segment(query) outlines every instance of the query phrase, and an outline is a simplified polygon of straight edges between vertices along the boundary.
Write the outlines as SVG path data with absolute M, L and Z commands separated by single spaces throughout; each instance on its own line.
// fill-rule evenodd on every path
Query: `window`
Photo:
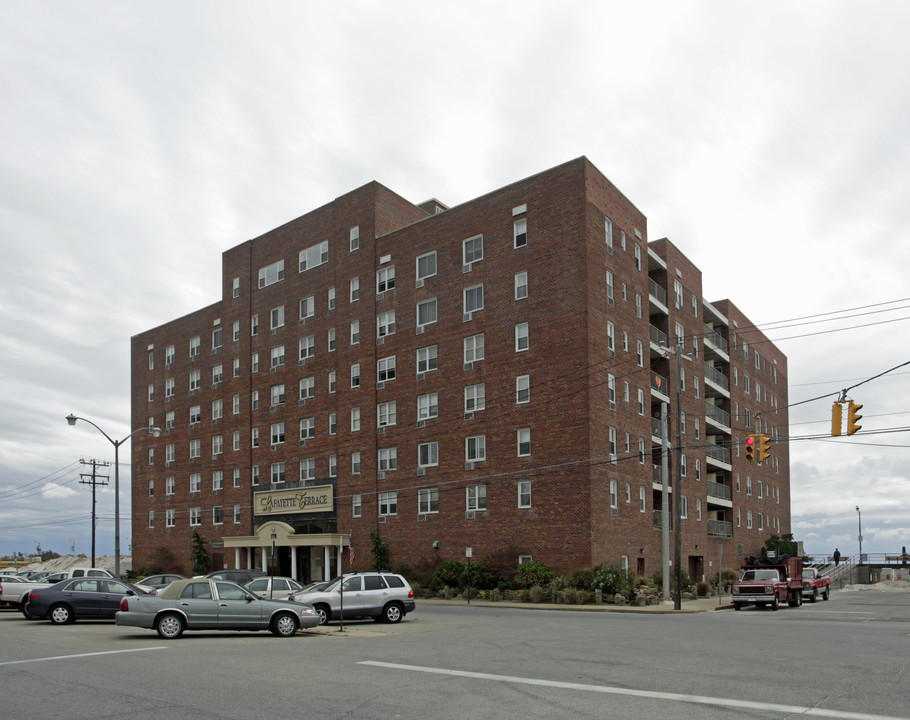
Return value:
M 315 418 L 314 417 L 301 419 L 299 424 L 300 428 L 300 440 L 304 441 L 315 438 Z
M 191 527 L 201 526 L 201 508 L 197 507 L 192 507 L 194 508 L 190 508 L 189 517 L 189 523 Z
M 438 466 L 438 442 L 430 442 L 420 443 L 418 447 L 418 467 L 433 467 Z
M 241 278 L 237 277 L 232 279 L 232 297 L 235 298 L 239 297 L 240 293 L 240 279 Z
M 395 310 L 379 314 L 377 317 L 377 337 L 382 338 L 391 335 L 395 333 Z
M 281 307 L 273 308 L 270 312 L 270 329 L 275 330 L 285 325 L 285 311 L 284 306 L 279 306 Z
M 391 357 L 382 358 L 377 361 L 377 382 L 384 382 L 394 380 L 396 376 L 396 356 L 389 356 Z
M 688 519 L 688 500 L 687 496 L 682 495 L 681 498 L 681 513 L 680 517 L 683 519 Z
M 286 478 L 285 470 L 286 472 L 285 462 L 272 462 L 270 468 L 270 475 L 272 484 L 284 483 Z
M 516 377 L 516 403 L 519 404 L 528 403 L 530 398 L 530 382 L 528 374 Z
M 520 300 L 528 297 L 528 274 L 526 271 L 522 271 L 515 274 L 514 278 L 515 300 Z
M 523 457 L 530 456 L 531 452 L 531 437 L 530 428 L 521 428 L 517 430 L 517 453 L 519 457 Z
M 377 272 L 377 294 L 381 294 L 395 288 L 395 266 L 391 264 L 391 266 L 379 269 Z
M 478 235 L 463 241 L 463 265 L 469 265 L 482 259 L 483 257 L 483 235 Z
M 639 367 L 643 367 L 643 341 L 637 341 L 636 346 L 636 351 L 637 363 Z
M 467 288 L 463 291 L 464 301 L 464 312 L 466 315 L 484 308 L 483 284 Z
M 233 507 L 233 520 L 234 524 L 241 524 L 241 505 L 236 503 Z
M 353 345 L 359 344 L 360 336 L 360 326 L 359 321 L 352 321 L 350 328 L 350 344 Z
M 259 318 L 257 314 L 251 316 L 251 336 L 255 336 L 258 335 Z
M 154 384 L 149 384 L 148 387 L 148 401 L 153 403 L 154 399 L 154 395 L 155 393 L 154 388 Z
M 166 367 L 172 365 L 175 360 L 175 346 L 171 345 L 166 347 L 165 354 L 165 363 Z
M 235 379 L 240 376 L 240 358 L 232 358 L 232 374 Z
M 328 374 L 328 385 L 329 393 L 333 395 L 336 391 L 337 383 L 337 378 L 336 371 L 330 371 Z
M 466 462 L 486 461 L 485 435 L 479 435 L 477 436 L 470 436 L 466 438 Z
M 434 298 L 429 300 L 424 301 L 417 303 L 417 324 L 419 328 L 437 322 L 437 300 Z
M 212 381 L 213 385 L 221 383 L 223 380 L 223 366 L 220 364 L 212 367 Z
M 165 398 L 168 399 L 172 398 L 175 394 L 175 378 L 168 378 L 165 382 Z
M 615 357 L 615 325 L 612 321 L 608 321 L 607 326 L 607 345 L 608 353 L 611 358 Z
M 274 368 L 283 365 L 285 362 L 285 349 L 284 345 L 282 345 L 271 348 L 271 367 Z
M 484 334 L 482 333 L 465 338 L 464 343 L 464 361 L 466 364 L 476 362 L 484 359 Z
M 280 422 L 271 424 L 271 445 L 283 444 L 285 441 L 285 422 Z
M 617 480 L 610 480 L 609 488 L 610 494 L 610 506 L 613 511 L 617 511 L 618 507 Z
M 349 235 L 349 248 L 351 252 L 356 251 L 359 247 L 359 226 L 355 226 L 350 228 Z
M 379 516 L 392 516 L 397 515 L 397 492 L 383 492 L 379 493 Z
M 257 410 L 259 407 L 259 390 L 254 390 L 251 394 L 251 406 L 252 410 Z
M 353 364 L 351 367 L 351 388 L 355 388 L 360 387 L 360 364 Z
M 218 327 L 212 331 L 212 349 L 215 350 L 221 348 L 223 343 L 223 332 L 222 328 Z
M 303 272 L 328 262 L 328 241 L 324 241 L 299 252 L 299 272 Z
M 673 283 L 674 285 L 674 303 L 676 308 L 678 309 L 682 308 L 684 303 L 683 294 L 683 287 L 681 281 L 678 279 L 674 279 Z
M 613 254 L 613 224 L 611 219 L 605 216 L 605 243 L 610 254 Z
M 418 396 L 417 409 L 417 417 L 418 421 L 434 418 L 438 417 L 438 393 L 431 393 Z
M 336 290 L 334 286 L 328 289 L 327 299 L 328 307 L 330 311 L 335 309 L 336 303 Z
M 328 352 L 334 352 L 336 348 L 336 332 L 335 328 L 330 328 L 328 331 L 327 340 Z
M 438 509 L 439 493 L 438 488 L 426 488 L 418 490 L 418 514 L 429 514 L 438 513 Z
M 232 342 L 238 342 L 240 338 L 240 321 L 234 321 L 232 324 Z
M 310 335 L 299 339 L 299 360 L 305 360 L 315 356 L 315 335 Z
M 234 452 L 240 451 L 241 447 L 241 435 L 240 430 L 234 430 L 232 433 L 232 448 Z
M 315 395 L 315 378 L 311 376 L 299 379 L 299 400 L 304 400 L 313 398 Z
M 437 269 L 436 251 L 419 256 L 416 261 L 416 275 L 419 287 L 425 279 L 436 275 Z
M 223 416 L 223 399 L 217 399 L 212 402 L 212 419 L 215 420 L 221 419 Z
M 360 407 L 352 407 L 350 412 L 351 430 L 353 432 L 358 432 L 361 428 L 361 411 Z
M 191 407 L 189 411 L 189 422 L 191 427 L 201 422 L 201 406 L 197 405 Z
M 154 479 L 150 479 L 148 482 L 148 494 L 150 497 L 154 497 Z
M 149 448 L 148 453 L 148 465 L 153 465 L 154 463 L 154 448 Z
M 300 482 L 316 480 L 315 458 L 305 458 L 300 461 Z
M 191 359 L 199 355 L 201 351 L 201 340 L 199 336 L 195 336 L 189 340 L 189 356 Z
M 396 401 L 390 401 L 377 404 L 377 427 L 384 427 L 396 425 L 397 415 Z
M 486 485 L 480 484 L 466 487 L 466 507 L 467 511 L 487 510 L 486 499 Z
M 337 431 L 337 413 L 333 412 L 329 414 L 329 435 L 335 435 Z
M 189 440 L 189 455 L 190 459 L 193 459 L 201 457 L 201 440 L 197 439 Z
M 223 470 L 214 470 L 212 474 L 212 487 L 213 491 L 221 491 L 223 488 Z
M 175 425 L 175 411 L 169 411 L 166 413 L 165 430 L 170 430 L 174 429 Z
M 381 472 L 387 472 L 397 470 L 397 448 L 393 447 L 391 448 L 381 448 L 378 452 L 378 470 Z
M 190 372 L 189 377 L 189 388 L 191 392 L 201 389 L 201 370 L 195 370 Z
M 646 492 L 644 487 L 639 487 L 639 508 L 641 513 L 646 513 Z
M 251 448 L 259 448 L 259 428 L 254 426 L 251 430 Z
M 352 303 L 358 301 L 359 299 L 360 290 L 359 277 L 355 277 L 350 280 L 350 302 Z
M 515 326 L 515 352 L 521 352 L 529 350 L 529 334 L 528 323 L 520 323 Z
M 635 266 L 636 270 L 641 271 L 642 269 L 642 264 L 641 247 L 636 243 L 634 246 L 634 258 Z
M 328 459 L 329 469 L 329 477 L 333 478 L 337 477 L 337 469 L 338 463 L 336 454 L 331 454 Z
M 166 509 L 166 527 L 169 528 L 175 527 L 175 517 L 176 511 L 173 509 Z
M 251 468 L 251 485 L 255 486 L 259 486 L 260 470 L 259 465 L 253 465 Z
M 615 305 L 614 288 L 614 276 L 612 271 L 606 271 L 606 291 L 607 301 L 610 306 Z
M 352 496 L 352 517 L 359 518 L 362 514 L 362 499 L 360 494 L 356 494 Z
M 532 507 L 531 485 L 531 481 L 518 481 L 518 508 L 528 508 Z
M 251 372 L 255 373 L 259 371 L 259 355 L 258 351 L 251 354 Z
M 166 465 L 175 461 L 175 446 L 172 442 L 166 445 L 165 452 L 165 459 Z
M 170 476 L 165 479 L 166 485 L 165 489 L 166 491 L 166 496 L 173 496 L 175 493 L 175 476 Z
M 191 473 L 189 479 L 189 489 L 190 493 L 197 493 L 201 492 L 201 473 Z
M 361 472 L 361 453 L 358 451 L 356 451 L 351 453 L 351 471 L 352 475 L 359 475 Z
M 485 384 L 481 383 L 465 387 L 464 394 L 464 405 L 465 413 L 471 413 L 485 409 Z
M 305 320 L 314 316 L 315 308 L 315 300 L 314 296 L 308 296 L 299 301 L 299 320 Z
M 513 230 L 514 248 L 519 248 L 527 245 L 527 218 L 523 218 L 513 222 Z
M 284 259 L 278 261 L 260 269 L 258 276 L 258 285 L 260 289 L 272 284 L 276 283 L 284 279 Z
M 421 348 L 416 351 L 417 357 L 417 374 L 429 372 L 437 369 L 437 345 Z

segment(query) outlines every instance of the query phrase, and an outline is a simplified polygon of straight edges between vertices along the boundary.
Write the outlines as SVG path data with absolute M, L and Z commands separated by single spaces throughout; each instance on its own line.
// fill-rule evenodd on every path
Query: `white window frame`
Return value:
M 329 258 L 328 247 L 328 241 L 323 241 L 314 245 L 299 252 L 299 272 L 301 273 L 327 263 Z

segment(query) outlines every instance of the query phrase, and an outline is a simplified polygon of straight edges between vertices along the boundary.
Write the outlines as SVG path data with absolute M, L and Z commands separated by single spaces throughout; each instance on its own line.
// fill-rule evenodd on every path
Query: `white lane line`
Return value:
M 65 660 L 97 656 L 137 652 L 142 652 L 152 650 L 160 650 L 169 649 L 165 646 L 153 646 L 155 647 L 128 649 L 128 650 L 111 651 L 55 656 L 22 660 L 0 662 L 0 666 L 42 662 L 57 660 Z
M 391 663 L 376 661 L 363 661 L 358 664 L 380 667 L 493 681 L 627 696 L 714 706 L 789 714 L 799 714 L 848 720 L 908 720 L 908 718 L 814 708 L 810 707 L 757 702 L 705 696 L 670 693 L 585 684 L 564 682 L 427 667 Z

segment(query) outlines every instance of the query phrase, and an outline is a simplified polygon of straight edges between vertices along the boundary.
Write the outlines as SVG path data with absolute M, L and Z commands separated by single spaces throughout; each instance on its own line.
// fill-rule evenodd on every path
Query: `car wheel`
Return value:
M 810 598 L 810 602 L 813 603 L 817 602 L 818 598 L 818 592 L 817 588 L 815 589 L 814 589 L 811 597 Z
M 771 609 L 776 612 L 779 608 L 779 601 L 777 596 L 775 594 L 775 596 L 771 604 Z
M 397 603 L 389 603 L 383 610 L 382 617 L 385 622 L 394 624 L 400 622 L 404 615 L 403 609 L 401 605 Z
M 319 625 L 325 625 L 329 622 L 330 616 L 330 610 L 327 606 L 321 605 L 316 605 L 314 608 L 319 618 Z
M 270 630 L 275 635 L 281 637 L 291 637 L 297 632 L 298 626 L 296 619 L 289 613 L 281 613 L 272 620 Z
M 829 588 L 826 588 L 822 594 L 822 598 L 824 601 L 828 601 L 829 597 Z
M 740 611 L 742 608 L 743 604 L 741 603 L 733 603 L 734 610 L 736 611 Z
M 27 601 L 23 601 L 19 606 L 20 611 L 25 618 L 31 620 L 36 618 L 28 611 L 27 605 Z
M 165 639 L 174 639 L 180 636 L 184 630 L 184 622 L 182 617 L 176 613 L 165 613 L 157 619 L 155 627 L 158 634 Z
M 53 624 L 66 624 L 74 622 L 75 618 L 72 609 L 68 606 L 64 604 L 59 604 L 52 606 L 49 612 L 49 618 Z

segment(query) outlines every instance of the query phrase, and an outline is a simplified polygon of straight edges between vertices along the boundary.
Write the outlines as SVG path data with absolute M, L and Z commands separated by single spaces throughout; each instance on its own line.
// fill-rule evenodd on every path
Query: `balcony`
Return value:
M 658 509 L 653 511 L 653 526 L 655 530 L 662 530 L 662 511 Z M 669 531 L 673 532 L 673 513 L 671 509 L 669 513 Z M 731 525 L 731 534 L 732 532 L 732 524 L 726 523 Z
M 731 433 L 731 423 L 730 414 L 717 406 L 710 402 L 706 402 L 705 409 L 706 419 L 723 431 L 727 433 Z
M 704 337 L 703 339 L 706 350 L 712 350 L 720 357 L 727 362 L 729 362 L 729 355 L 728 344 L 726 340 L 710 326 L 706 324 L 704 327 Z
M 706 481 L 706 491 L 709 498 L 716 498 L 724 500 L 731 501 L 732 496 L 730 487 L 723 484 L 711 481 Z
M 651 374 L 651 387 L 652 393 L 656 393 L 665 402 L 669 402 L 669 384 L 668 379 L 657 373 L 652 371 Z
M 716 520 L 708 520 L 708 536 L 713 537 L 733 538 L 733 527 L 732 522 Z
M 660 418 L 656 418 L 652 417 L 651 422 L 652 436 L 656 438 L 662 438 L 661 423 Z
M 732 470 L 732 459 L 730 449 L 709 443 L 706 448 L 706 456 L 709 462 L 719 463 L 727 470 Z
M 659 285 L 652 279 L 649 278 L 649 303 L 655 310 L 664 314 L 669 314 L 669 309 L 667 305 L 667 291 Z
M 704 368 L 706 387 L 706 391 L 714 389 L 719 394 L 727 398 L 730 398 L 729 385 L 729 378 L 718 370 L 711 364 L 706 362 Z
M 651 345 L 660 348 L 661 346 L 665 347 L 669 346 L 668 335 L 653 325 L 650 325 L 650 341 Z

